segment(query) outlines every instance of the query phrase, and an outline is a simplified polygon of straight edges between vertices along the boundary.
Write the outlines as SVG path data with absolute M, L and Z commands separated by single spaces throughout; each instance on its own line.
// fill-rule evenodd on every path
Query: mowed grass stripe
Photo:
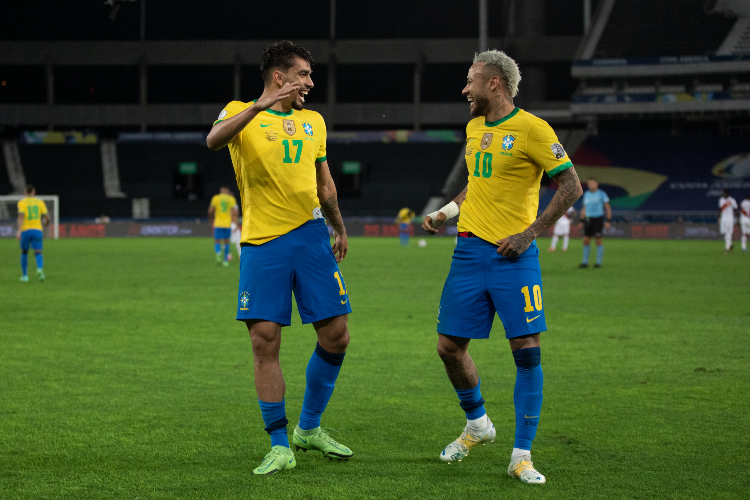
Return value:
M 505 474 L 515 429 L 512 400 L 515 369 L 500 321 L 496 319 L 490 340 L 473 342 L 470 351 L 479 369 L 487 409 L 498 430 L 497 443 L 476 449 L 462 463 L 447 465 L 437 460 L 441 449 L 461 432 L 465 419 L 435 351 L 437 308 L 454 244 L 452 239 L 428 239 L 427 248 L 400 247 L 396 238 L 351 238 L 349 255 L 342 266 L 354 312 L 350 317 L 352 342 L 323 424 L 356 453 L 349 463 L 330 462 L 315 453 L 298 454 L 298 468 L 266 479 L 249 474 L 269 449 L 253 386 L 252 354 L 245 326 L 234 320 L 239 272 L 236 259 L 228 270 L 214 264 L 212 241 L 199 239 L 45 240 L 46 283 L 32 281 L 21 285 L 17 241 L 0 241 L 0 498 L 562 498 L 744 498 L 750 489 L 750 367 L 747 333 L 750 329 L 750 255 L 738 251 L 724 255 L 721 242 L 607 240 L 603 268 L 580 270 L 581 240 L 572 241 L 568 252 L 546 253 L 548 240 L 539 240 L 548 331 L 541 336 L 546 398 L 532 456 L 549 483 L 537 489 L 512 480 Z M 281 358 L 287 385 L 287 410 L 291 430 L 298 417 L 303 398 L 305 367 L 316 342 L 312 326 L 302 326 L 295 310 L 291 327 L 283 329 Z

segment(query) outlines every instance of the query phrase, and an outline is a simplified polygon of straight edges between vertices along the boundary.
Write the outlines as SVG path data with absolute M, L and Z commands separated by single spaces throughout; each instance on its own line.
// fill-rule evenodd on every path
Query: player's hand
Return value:
M 606 221 L 604 223 L 604 229 L 610 229 L 611 227 L 611 223 Z
M 16 235 L 16 239 L 20 241 L 21 239 L 21 231 L 19 230 Z
M 532 234 L 527 231 L 523 231 L 525 232 L 511 235 L 496 242 L 499 246 L 497 250 L 498 254 L 504 257 L 513 258 L 519 257 L 522 253 L 526 251 L 534 239 Z
M 287 98 L 295 91 L 299 90 L 300 86 L 298 84 L 286 83 L 282 88 L 275 91 L 266 96 L 261 97 L 254 103 L 253 107 L 262 111 L 269 109 L 275 103 Z
M 348 251 L 348 241 L 346 232 L 340 233 L 334 230 L 333 234 L 334 236 L 334 242 L 332 246 L 332 251 L 336 259 L 336 262 L 339 263 L 344 259 Z
M 443 225 L 447 218 L 443 212 L 438 212 L 436 216 L 436 220 L 433 220 L 430 216 L 425 217 L 421 226 L 423 230 L 432 235 L 436 234 L 438 232 L 438 228 Z

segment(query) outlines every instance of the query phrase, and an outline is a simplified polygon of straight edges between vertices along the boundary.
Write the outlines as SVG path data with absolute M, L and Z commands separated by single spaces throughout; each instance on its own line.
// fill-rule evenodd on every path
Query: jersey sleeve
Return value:
M 26 201 L 27 200 L 23 199 L 17 203 L 17 208 L 18 214 L 24 214 L 25 216 L 26 208 Z
M 732 207 L 733 209 L 737 209 L 738 207 L 736 202 L 737 201 L 732 198 L 731 201 Z
M 324 120 L 321 120 L 322 135 L 322 139 L 320 145 L 316 154 L 316 162 L 322 162 L 326 161 L 327 157 L 326 147 L 327 135 L 327 131 Z
M 216 121 L 214 121 L 214 125 L 222 121 L 232 117 L 236 115 L 245 109 L 247 109 L 247 105 L 239 101 L 233 101 L 228 103 L 220 113 Z M 249 104 L 252 105 L 252 102 Z
M 231 208 L 238 208 L 238 204 L 236 198 L 232 196 L 231 199 Z
M 573 166 L 573 165 L 551 126 L 545 122 L 541 120 L 537 123 L 532 124 L 528 134 L 527 154 L 530 159 L 545 170 L 550 177 L 551 177 Z
M 44 215 L 48 214 L 48 210 L 45 202 L 41 200 L 40 201 L 40 215 Z
M 602 193 L 602 203 L 610 203 L 610 200 L 607 194 L 603 191 L 601 191 Z

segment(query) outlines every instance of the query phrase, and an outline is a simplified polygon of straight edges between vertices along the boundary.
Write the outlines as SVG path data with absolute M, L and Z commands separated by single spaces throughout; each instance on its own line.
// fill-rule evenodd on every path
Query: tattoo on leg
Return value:
M 467 351 L 461 359 L 455 359 L 455 361 L 445 362 L 445 366 L 446 372 L 454 388 L 459 389 L 470 389 L 476 386 L 479 381 L 478 373 L 475 364 Z

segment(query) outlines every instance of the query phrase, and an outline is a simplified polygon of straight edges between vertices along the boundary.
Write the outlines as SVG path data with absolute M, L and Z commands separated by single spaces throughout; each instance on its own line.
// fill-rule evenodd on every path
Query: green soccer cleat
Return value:
M 229 262 L 226 260 L 225 260 L 222 262 L 222 266 L 225 267 L 229 267 Z
M 527 484 L 546 484 L 546 477 L 540 473 L 535 469 L 531 460 L 530 455 L 524 455 L 518 457 L 509 464 L 508 475 L 512 477 L 517 478 L 521 481 Z
M 29 282 L 29 280 L 28 276 L 25 275 L 21 277 L 19 281 L 22 282 Z
M 44 282 L 46 278 L 42 268 L 38 268 L 36 271 L 38 279 L 40 282 Z
M 269 475 L 288 469 L 293 469 L 296 465 L 296 459 L 293 453 L 289 448 L 279 445 L 271 447 L 273 448 L 264 458 L 260 465 L 252 471 L 254 475 Z
M 223 255 L 220 253 L 216 253 L 216 259 L 217 265 L 221 265 L 221 264 L 223 260 Z
M 304 452 L 311 451 L 319 451 L 326 457 L 330 459 L 347 460 L 353 456 L 353 452 L 347 447 L 339 443 L 333 439 L 320 427 L 307 431 L 301 430 L 298 425 L 293 432 L 292 447 L 293 451 L 300 451 Z

